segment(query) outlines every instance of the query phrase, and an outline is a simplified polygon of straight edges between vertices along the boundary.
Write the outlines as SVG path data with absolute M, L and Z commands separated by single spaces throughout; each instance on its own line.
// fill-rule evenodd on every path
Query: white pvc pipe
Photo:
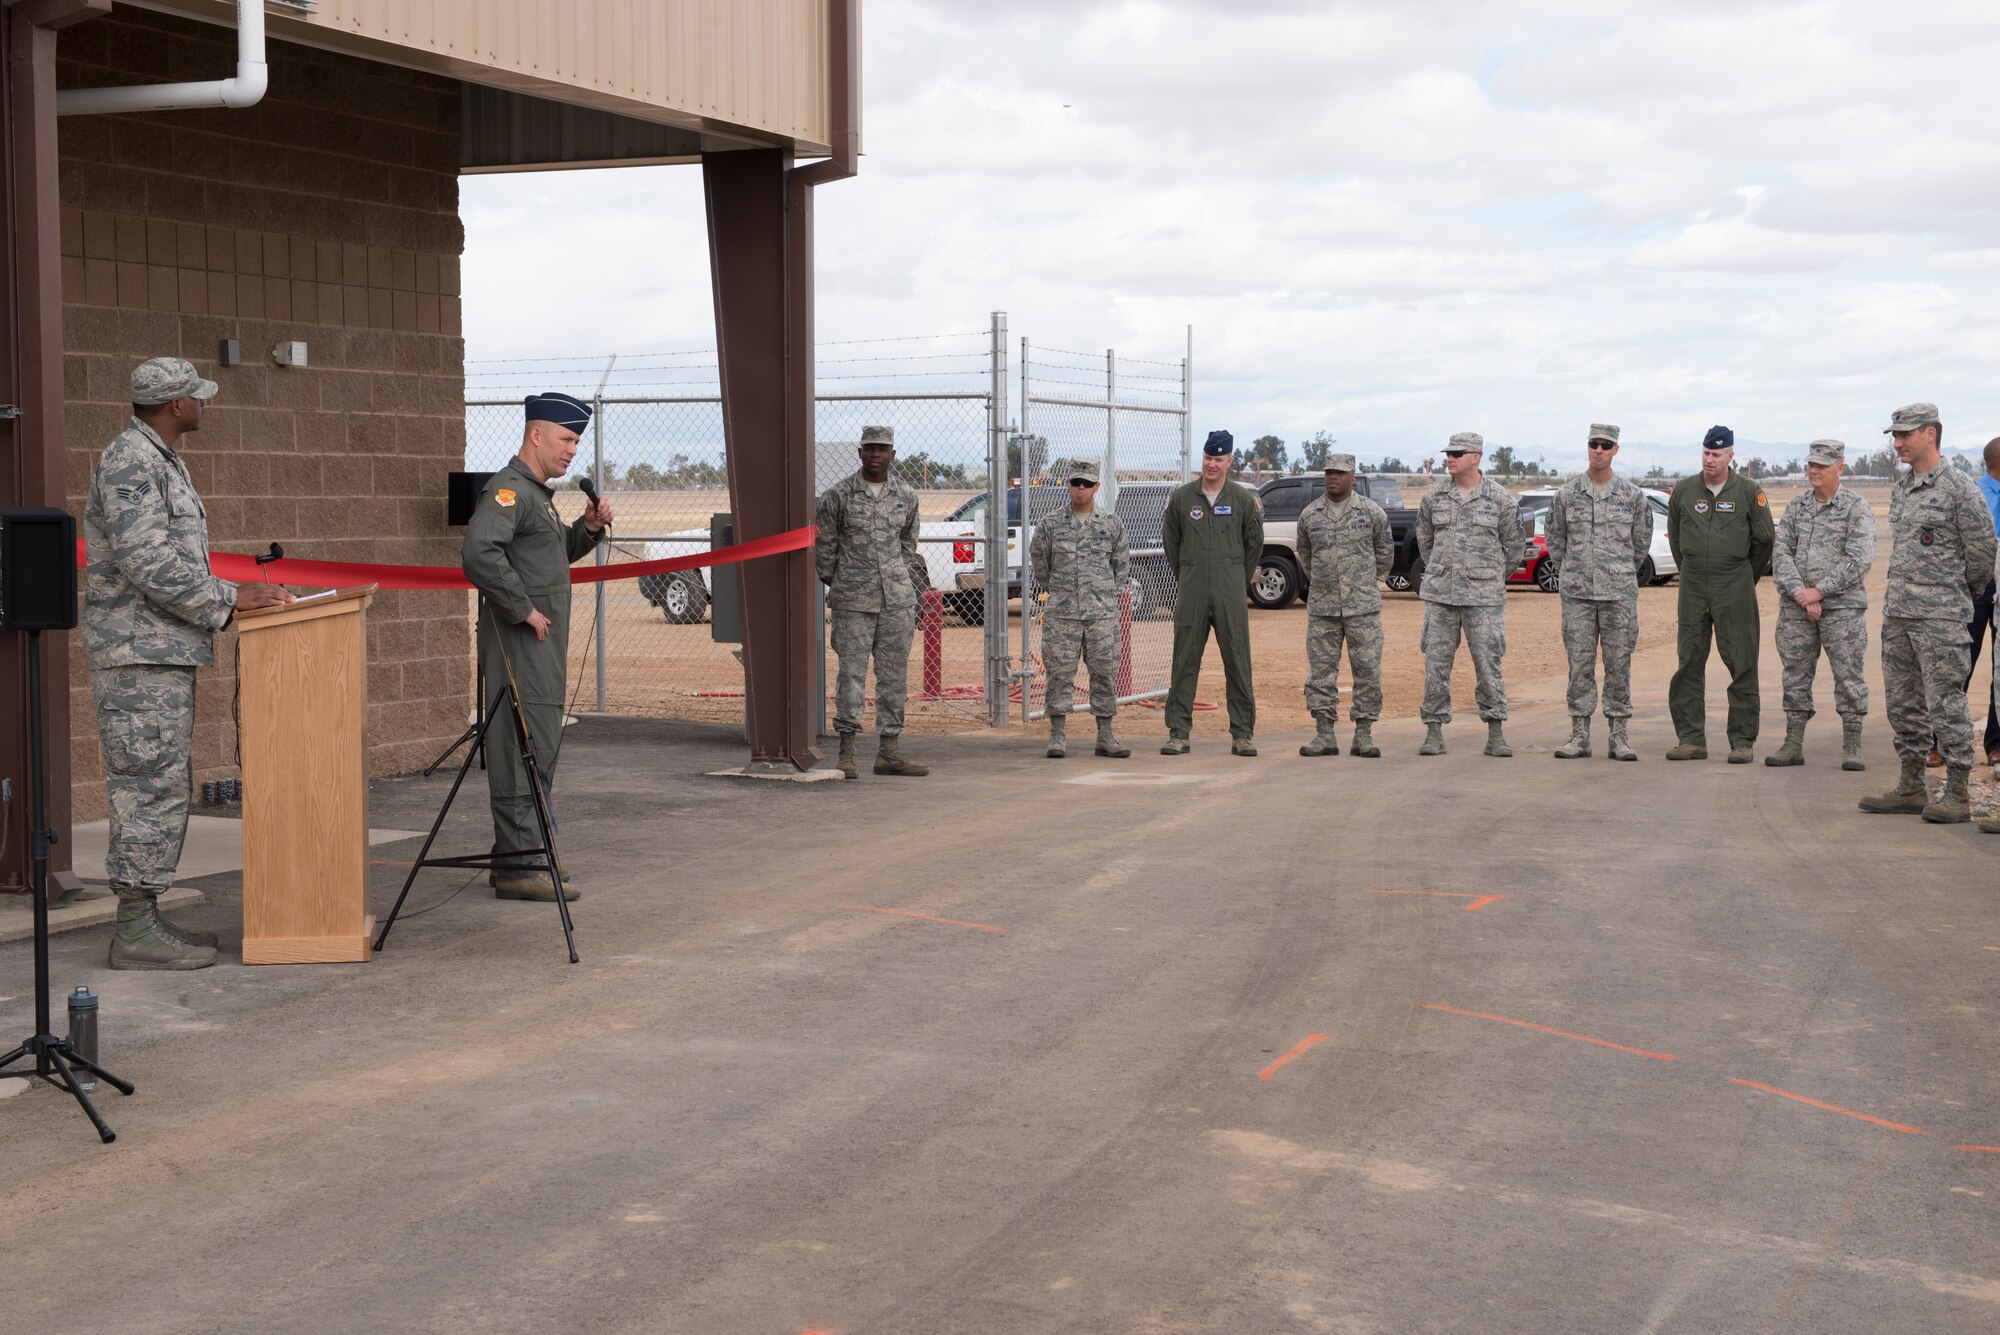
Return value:
M 235 77 L 215 81 L 59 90 L 57 97 L 57 115 L 142 112 L 216 107 L 247 108 L 262 99 L 268 86 L 268 66 L 266 61 L 263 0 L 236 0 L 238 52 Z

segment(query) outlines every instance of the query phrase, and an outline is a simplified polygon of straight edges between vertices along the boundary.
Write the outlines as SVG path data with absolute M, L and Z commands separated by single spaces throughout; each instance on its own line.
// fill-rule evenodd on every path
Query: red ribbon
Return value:
M 320 587 L 345 587 L 373 582 L 383 589 L 422 590 L 468 590 L 473 587 L 460 568 L 319 561 L 286 557 L 260 566 L 252 555 L 211 553 L 210 567 L 218 577 L 238 582 L 270 582 Z M 571 584 L 586 584 L 730 564 L 803 549 L 815 542 L 817 527 L 807 526 L 769 537 L 684 556 L 651 561 L 573 567 L 570 572 Z M 78 540 L 78 566 L 85 565 L 85 546 Z

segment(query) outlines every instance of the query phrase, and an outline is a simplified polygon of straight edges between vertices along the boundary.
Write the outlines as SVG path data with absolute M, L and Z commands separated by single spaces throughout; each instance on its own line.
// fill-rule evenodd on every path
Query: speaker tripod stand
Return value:
M 28 723 L 30 739 L 31 849 L 36 1010 L 35 1032 L 0 1060 L 0 1074 L 17 1061 L 32 1057 L 35 1070 L 15 1073 L 38 1078 L 72 1094 L 106 1144 L 117 1138 L 77 1081 L 78 1070 L 95 1075 L 126 1096 L 136 1088 L 75 1051 L 67 1039 L 54 1035 L 50 993 L 48 881 L 49 847 L 55 836 L 46 823 L 45 792 L 47 779 L 42 706 L 42 668 L 40 630 L 28 630 Z
M 444 749 L 422 772 L 422 776 L 427 778 L 440 768 L 459 747 L 471 743 L 481 768 L 485 769 L 484 738 L 486 720 L 490 715 L 485 706 L 485 669 L 483 661 L 476 664 L 476 679 L 473 697 L 474 715 L 467 729 Z
M 510 666 L 509 680 L 494 696 L 490 707 L 468 736 L 471 745 L 389 915 L 382 924 L 373 949 L 380 952 L 403 907 L 417 874 L 426 867 L 492 869 L 507 866 L 530 870 L 546 870 L 556 888 L 555 899 L 571 964 L 579 962 L 572 919 L 562 887 L 565 883 L 556 849 L 555 826 L 548 804 L 547 793 L 533 747 L 525 712 L 521 709 Z M 488 730 L 504 715 L 515 728 L 542 842 L 537 847 L 458 857 L 430 858 L 430 851 L 475 759 L 483 755 Z M 522 858 L 540 858 L 524 864 L 514 860 Z

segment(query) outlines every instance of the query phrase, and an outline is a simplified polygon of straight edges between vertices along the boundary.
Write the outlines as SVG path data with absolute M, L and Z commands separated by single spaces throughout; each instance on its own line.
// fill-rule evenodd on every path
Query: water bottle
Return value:
M 78 985 L 68 997 L 68 1043 L 74 1053 L 94 1063 L 98 1060 L 99 1044 L 99 997 L 86 985 Z M 80 1089 L 87 1092 L 97 1088 L 97 1079 L 92 1073 L 79 1067 L 72 1067 L 72 1072 Z

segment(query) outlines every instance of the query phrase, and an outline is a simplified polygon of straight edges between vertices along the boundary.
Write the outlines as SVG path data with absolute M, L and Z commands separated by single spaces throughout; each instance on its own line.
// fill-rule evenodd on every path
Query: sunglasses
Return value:
M 1461 458 L 1473 452 L 1464 450 L 1448 450 L 1443 452 L 1446 458 Z
M 1597 441 L 1589 441 L 1587 448 L 1596 451 L 1610 451 L 1618 448 L 1617 444 L 1613 442 Z
M 1079 478 L 1071 478 L 1068 485 L 1072 487 L 1080 487 L 1088 489 L 1094 489 L 1099 484 L 1091 480 Z

